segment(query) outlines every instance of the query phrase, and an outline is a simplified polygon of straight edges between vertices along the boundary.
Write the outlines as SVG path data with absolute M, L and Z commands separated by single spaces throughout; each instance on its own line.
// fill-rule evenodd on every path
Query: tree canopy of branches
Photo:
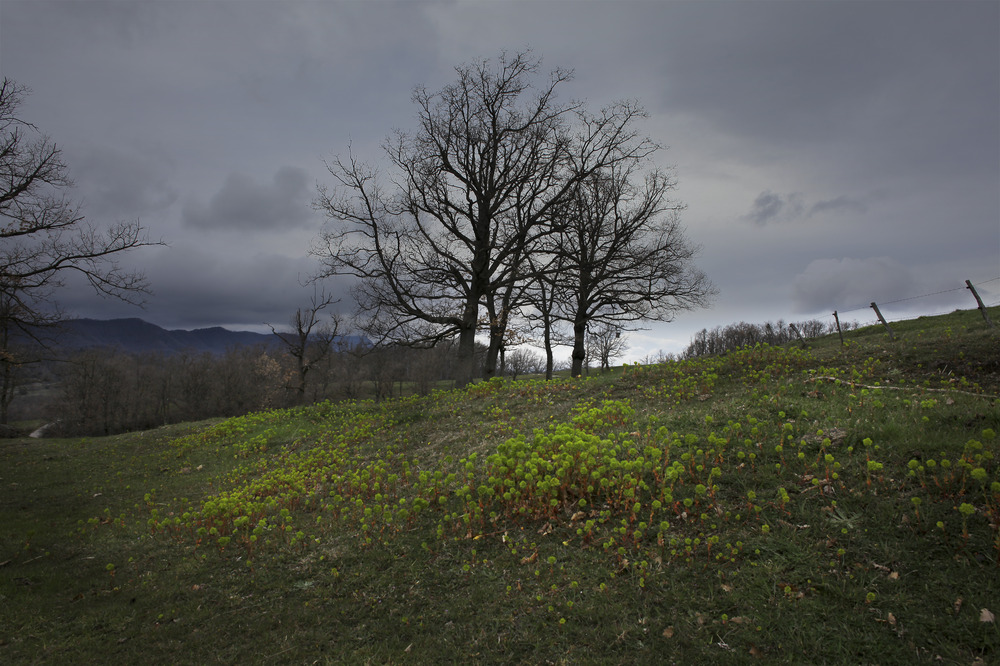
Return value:
M 0 85 L 0 422 L 6 422 L 7 407 L 13 394 L 15 369 L 25 360 L 14 351 L 14 336 L 37 339 L 39 328 L 56 324 L 62 318 L 54 295 L 70 273 L 81 274 L 98 293 L 130 302 L 137 302 L 149 291 L 142 273 L 121 266 L 117 259 L 121 252 L 151 244 L 138 221 L 115 223 L 103 231 L 88 223 L 64 192 L 72 185 L 59 148 L 35 127 L 18 116 L 18 109 L 28 91 L 25 87 L 5 77 Z
M 559 270 L 549 276 L 552 289 L 561 295 L 556 301 L 563 307 L 562 317 L 573 326 L 572 375 L 580 375 L 586 356 L 586 338 L 588 326 L 599 323 L 619 331 L 624 324 L 646 320 L 670 321 L 676 311 L 705 305 L 715 288 L 692 263 L 698 249 L 686 241 L 678 216 L 681 206 L 670 200 L 668 194 L 675 182 L 659 169 L 640 173 L 645 160 L 630 159 L 601 170 L 582 180 L 574 191 L 574 196 L 563 209 L 557 246 L 554 250 L 560 257 Z
M 495 374 L 509 316 L 521 306 L 530 276 L 526 261 L 552 232 L 552 215 L 590 175 L 624 161 L 643 158 L 658 148 L 632 126 L 644 112 L 633 102 L 618 102 L 594 114 L 577 103 L 559 104 L 554 93 L 571 75 L 558 69 L 538 84 L 540 63 L 524 52 L 456 67 L 457 80 L 434 94 L 418 87 L 413 94 L 419 124 L 413 133 L 395 132 L 383 146 L 392 170 L 386 178 L 351 154 L 326 164 L 334 180 L 334 188 L 321 188 L 316 206 L 326 214 L 329 223 L 312 250 L 324 263 L 323 276 L 346 274 L 358 278 L 354 291 L 360 328 L 374 340 L 428 344 L 458 336 L 459 385 L 473 379 L 475 338 L 484 308 L 489 336 L 485 375 Z

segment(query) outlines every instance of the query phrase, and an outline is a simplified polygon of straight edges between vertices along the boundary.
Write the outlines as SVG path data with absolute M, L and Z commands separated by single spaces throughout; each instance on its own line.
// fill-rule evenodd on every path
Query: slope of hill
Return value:
M 0 507 L 9 507 L 0 536 L 0 658 L 7 663 L 548 663 L 785 663 L 1000 664 L 1000 345 L 975 310 L 893 324 L 894 342 L 877 327 L 855 330 L 843 346 L 836 336 L 797 346 L 747 348 L 716 357 L 625 368 L 590 378 L 490 382 L 383 402 L 327 403 L 113 437 L 81 440 L 0 441 Z

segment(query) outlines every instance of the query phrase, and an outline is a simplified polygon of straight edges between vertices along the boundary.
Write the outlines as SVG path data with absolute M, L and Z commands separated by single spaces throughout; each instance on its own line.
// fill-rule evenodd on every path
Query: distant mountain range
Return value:
M 191 330 L 167 330 L 138 318 L 100 320 L 83 318 L 65 321 L 55 333 L 49 331 L 45 337 L 54 338 L 56 347 L 68 351 L 72 351 L 100 347 L 110 347 L 133 353 L 152 352 L 171 354 L 184 352 L 222 354 L 234 347 L 264 345 L 274 347 L 280 343 L 274 335 L 242 331 L 233 331 L 220 327 Z

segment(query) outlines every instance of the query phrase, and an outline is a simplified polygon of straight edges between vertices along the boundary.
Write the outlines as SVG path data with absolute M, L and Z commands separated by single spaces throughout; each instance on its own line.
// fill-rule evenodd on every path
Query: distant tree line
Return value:
M 12 421 L 27 418 L 55 423 L 46 435 L 99 436 L 155 428 L 166 424 L 246 414 L 250 412 L 329 400 L 380 400 L 400 395 L 425 394 L 454 380 L 455 352 L 446 345 L 432 349 L 380 348 L 334 340 L 328 353 L 318 354 L 319 360 L 312 366 L 308 384 L 300 384 L 299 358 L 268 346 L 235 347 L 224 354 L 198 353 L 132 353 L 113 348 L 94 348 L 76 352 L 59 361 L 36 365 L 17 394 L 12 410 Z M 512 371 L 539 370 L 538 357 L 529 368 L 514 355 Z M 477 356 L 482 363 L 486 348 L 480 347 Z
M 836 332 L 835 326 L 815 319 L 796 323 L 787 324 L 780 319 L 775 323 L 754 324 L 742 322 L 716 327 L 710 330 L 704 329 L 695 334 L 685 351 L 681 354 L 681 358 L 691 358 L 721 354 L 730 351 L 759 344 L 782 345 L 802 339 L 809 339 Z M 850 330 L 858 327 L 857 322 L 841 322 L 841 330 Z
M 275 344 L 233 347 L 224 354 L 205 352 L 131 352 L 115 347 L 97 347 L 66 353 L 37 341 L 23 340 L 18 347 L 23 358 L 39 359 L 31 364 L 10 365 L 18 371 L 11 378 L 5 415 L 12 422 L 51 423 L 45 435 L 98 436 L 153 428 L 172 423 L 242 415 L 250 412 L 333 400 L 380 400 L 401 395 L 426 394 L 435 389 L 452 387 L 459 371 L 455 341 L 445 341 L 433 347 L 374 345 L 355 335 L 346 335 L 340 315 L 324 316 L 323 311 L 335 301 L 317 293 L 308 307 L 297 309 L 284 330 L 272 326 Z M 499 375 L 513 378 L 545 372 L 545 360 L 530 348 L 520 347 L 503 355 Z M 486 345 L 476 344 L 474 362 L 481 372 L 488 352 Z M 24 429 L 9 427 L 7 421 L 0 422 L 0 432 L 12 437 L 27 434 Z

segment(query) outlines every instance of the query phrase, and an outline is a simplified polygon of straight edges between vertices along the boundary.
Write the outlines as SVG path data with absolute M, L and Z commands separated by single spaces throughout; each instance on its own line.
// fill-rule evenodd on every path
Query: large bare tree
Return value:
M 573 326 L 572 375 L 579 376 L 587 357 L 586 342 L 588 327 L 600 323 L 619 331 L 631 323 L 647 320 L 670 321 L 677 311 L 705 305 L 714 292 L 714 287 L 692 263 L 698 249 L 687 241 L 679 221 L 681 206 L 667 196 L 675 184 L 671 177 L 659 169 L 648 170 L 645 160 L 633 159 L 619 162 L 590 175 L 579 183 L 569 204 L 559 211 L 563 217 L 558 244 L 553 250 L 561 255 L 560 271 L 551 277 L 552 287 L 560 294 L 561 316 Z
M 539 62 L 526 52 L 456 67 L 457 81 L 432 94 L 418 86 L 412 97 L 418 108 L 418 127 L 412 134 L 396 131 L 383 146 L 392 170 L 386 178 L 350 153 L 327 164 L 335 187 L 321 188 L 317 203 L 329 222 L 312 251 L 326 264 L 323 275 L 348 274 L 358 278 L 354 292 L 361 327 L 373 340 L 432 343 L 458 336 L 459 385 L 472 381 L 475 364 L 475 337 L 480 325 L 480 307 L 488 309 L 489 344 L 485 374 L 494 373 L 509 314 L 517 307 L 518 283 L 526 278 L 524 260 L 550 231 L 551 211 L 569 196 L 578 180 L 628 157 L 648 154 L 657 147 L 631 127 L 642 112 L 634 103 L 622 102 L 590 115 L 581 104 L 556 102 L 555 91 L 571 75 L 558 69 L 546 79 L 539 77 Z
M 26 360 L 15 351 L 15 340 L 38 338 L 40 329 L 56 324 L 62 317 L 55 295 L 67 275 L 74 273 L 83 276 L 98 293 L 130 302 L 139 302 L 148 291 L 147 283 L 142 273 L 122 266 L 117 259 L 125 251 L 152 244 L 138 221 L 118 222 L 102 230 L 87 222 L 66 193 L 71 183 L 60 149 L 33 125 L 19 117 L 18 109 L 29 90 L 5 77 L 0 85 L 0 422 L 6 423 L 7 409 L 15 386 L 16 368 Z

